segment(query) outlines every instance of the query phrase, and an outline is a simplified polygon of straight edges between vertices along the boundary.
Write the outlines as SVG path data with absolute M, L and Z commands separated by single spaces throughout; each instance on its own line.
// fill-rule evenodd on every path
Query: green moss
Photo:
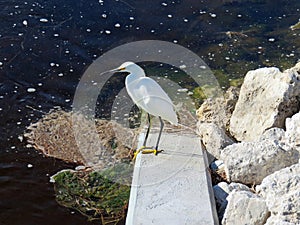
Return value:
M 62 171 L 56 174 L 53 178 L 55 181 L 55 185 L 56 199 L 58 203 L 66 207 L 74 209 L 87 216 L 89 220 L 93 220 L 98 219 L 102 221 L 102 224 L 114 224 L 125 218 L 125 214 L 129 199 L 132 170 L 132 166 L 128 164 L 120 164 L 104 171 L 98 172 L 95 171 L 91 172 L 87 172 L 67 170 Z
M 202 87 L 197 87 L 193 90 L 193 94 L 192 97 L 197 100 L 200 101 L 204 102 L 202 101 L 207 98 L 206 97 L 206 96 L 201 88 Z
M 230 86 L 239 87 L 243 84 L 244 78 L 237 78 L 235 79 L 231 79 L 229 83 L 230 83 Z
M 194 100 L 196 108 L 200 107 L 200 106 L 203 102 L 203 101 L 209 97 L 215 97 L 219 95 L 220 95 L 220 91 L 219 87 L 215 87 L 214 85 L 202 85 L 204 86 L 194 88 L 193 92 L 192 97 Z
M 226 72 L 222 69 L 215 69 L 217 70 L 212 70 L 214 75 L 218 81 L 218 82 L 221 88 L 222 87 L 228 88 L 228 80 L 229 82 L 228 74 L 226 74 Z

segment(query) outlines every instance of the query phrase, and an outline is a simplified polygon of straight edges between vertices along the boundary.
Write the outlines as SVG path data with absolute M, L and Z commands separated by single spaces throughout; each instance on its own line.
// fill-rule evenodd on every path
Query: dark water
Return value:
M 287 68 L 295 63 L 299 57 L 300 45 L 300 31 L 291 31 L 288 27 L 298 22 L 300 15 L 300 0 L 278 1 L 236 1 L 228 2 L 216 0 L 199 1 L 189 0 L 160 1 L 152 0 L 83 0 L 21 1 L 17 0 L 9 1 L 0 0 L 0 203 L 0 225 L 72 224 L 79 225 L 96 223 L 86 221 L 86 218 L 77 213 L 58 205 L 55 200 L 53 186 L 49 182 L 49 176 L 64 168 L 73 168 L 74 166 L 55 159 L 46 158 L 32 149 L 28 149 L 18 139 L 28 124 L 37 120 L 56 105 L 70 110 L 76 86 L 85 69 L 98 57 L 105 52 L 119 45 L 133 41 L 152 39 L 174 42 L 188 48 L 201 56 L 204 60 L 215 72 L 222 86 L 227 87 L 229 79 L 243 77 L 247 70 L 259 67 L 276 65 L 281 68 Z M 225 35 L 227 31 L 237 32 L 231 36 Z M 122 79 L 115 87 L 122 86 Z

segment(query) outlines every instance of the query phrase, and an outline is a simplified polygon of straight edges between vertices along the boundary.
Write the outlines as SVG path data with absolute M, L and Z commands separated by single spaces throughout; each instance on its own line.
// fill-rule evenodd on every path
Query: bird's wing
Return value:
M 126 87 L 128 92 L 130 96 L 134 102 L 136 104 L 144 110 L 149 113 L 156 116 L 160 116 L 165 119 L 177 125 L 177 116 L 174 110 L 173 104 L 170 98 L 157 82 L 152 79 L 148 77 L 142 77 L 131 83 Z
M 170 98 L 157 82 L 152 79 L 148 77 L 143 77 L 141 78 L 140 78 L 130 85 L 129 92 L 131 92 L 133 99 L 134 102 L 139 105 L 142 104 L 146 104 L 150 101 L 152 100 L 152 102 L 155 98 L 162 99 L 160 100 L 170 103 L 168 104 L 173 104 Z

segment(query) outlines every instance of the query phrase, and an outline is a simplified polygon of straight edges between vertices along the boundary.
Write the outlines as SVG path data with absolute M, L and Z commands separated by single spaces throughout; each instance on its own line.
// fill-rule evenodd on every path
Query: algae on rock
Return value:
M 58 203 L 66 207 L 74 209 L 78 211 L 82 214 L 88 217 L 89 220 L 101 220 L 102 224 L 115 224 L 119 221 L 125 219 L 129 199 L 131 178 L 133 167 L 130 165 L 120 164 L 116 166 L 103 171 L 86 171 L 63 170 L 52 176 L 52 181 L 53 179 L 56 195 L 56 199 Z M 117 177 L 123 177 L 120 179 Z

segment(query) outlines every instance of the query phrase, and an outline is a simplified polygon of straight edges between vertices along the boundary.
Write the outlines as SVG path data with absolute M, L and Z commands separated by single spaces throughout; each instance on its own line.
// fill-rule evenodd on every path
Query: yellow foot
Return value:
M 164 151 L 162 150 L 153 149 L 153 147 L 149 147 L 143 146 L 141 148 L 137 149 L 134 153 L 133 162 L 136 159 L 137 155 L 141 152 L 143 154 L 149 154 L 153 153 L 154 155 L 158 155 L 156 154 L 160 153 Z
M 134 152 L 134 156 L 132 160 L 134 161 L 139 153 L 144 149 L 146 148 L 146 146 L 142 146 L 142 147 L 138 149 Z
M 137 156 L 141 150 L 139 149 L 134 152 L 134 156 L 132 160 L 135 161 L 135 160 Z
M 163 152 L 163 150 L 149 149 L 144 149 L 146 150 L 142 150 L 142 154 L 149 154 L 154 153 L 152 154 L 157 155 L 159 153 Z

